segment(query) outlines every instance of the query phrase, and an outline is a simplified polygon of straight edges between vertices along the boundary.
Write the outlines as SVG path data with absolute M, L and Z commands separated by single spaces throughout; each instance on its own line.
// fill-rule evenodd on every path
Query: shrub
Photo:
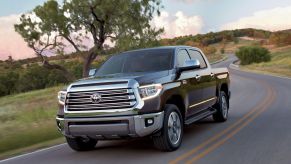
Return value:
M 205 54 L 208 55 L 215 54 L 217 50 L 215 47 L 211 46 L 206 46 L 208 47 L 203 47 L 202 49 Z
M 224 54 L 225 53 L 225 49 L 223 48 L 221 48 L 220 51 L 221 54 Z
M 257 46 L 246 46 L 244 47 L 240 47 L 238 51 L 237 50 L 236 55 L 240 60 L 242 65 L 247 65 L 253 63 L 257 63 L 270 61 L 271 59 L 270 52 L 265 48 Z

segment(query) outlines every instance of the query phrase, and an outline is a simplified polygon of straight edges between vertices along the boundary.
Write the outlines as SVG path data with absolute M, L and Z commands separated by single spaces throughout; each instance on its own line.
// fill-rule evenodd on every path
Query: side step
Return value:
M 212 108 L 210 108 L 197 114 L 191 117 L 186 120 L 185 119 L 185 124 L 188 125 L 200 120 L 205 118 L 215 113 L 216 111 L 216 109 Z

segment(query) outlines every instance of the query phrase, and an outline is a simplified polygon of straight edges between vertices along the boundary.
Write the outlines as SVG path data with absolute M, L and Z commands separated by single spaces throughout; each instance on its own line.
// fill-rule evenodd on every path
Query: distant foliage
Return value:
M 237 50 L 236 55 L 240 60 L 242 65 L 247 65 L 253 63 L 257 63 L 270 61 L 271 59 L 270 52 L 265 48 L 257 46 L 246 46 L 244 47 L 240 47 L 238 51 Z
M 4 62 L 0 63 L 0 96 L 2 96 L 14 94 L 29 91 L 38 89 L 42 89 L 60 84 L 66 84 L 70 82 L 64 76 L 64 72 L 57 69 L 48 69 L 36 63 L 28 64 L 21 66 L 18 60 L 8 64 L 7 65 L 7 61 Z M 82 62 L 77 60 L 68 61 L 64 61 L 60 60 L 55 62 L 63 66 L 71 72 L 73 73 L 76 78 L 82 78 Z M 100 62 L 95 62 L 98 63 Z
M 206 46 L 208 47 L 203 47 L 202 50 L 206 55 L 209 55 L 214 54 L 218 51 L 217 50 L 215 47 L 211 46 Z
M 267 31 L 254 29 L 248 28 L 248 29 L 228 30 L 223 31 L 219 32 L 212 32 L 205 34 L 200 34 L 193 36 L 192 35 L 176 37 L 172 39 L 161 39 L 160 42 L 163 45 L 185 45 L 196 46 L 204 47 L 208 46 L 212 44 L 223 42 L 233 42 L 238 43 L 238 37 L 245 37 L 243 36 L 252 37 L 257 37 L 261 39 L 268 39 L 271 34 L 271 32 Z
M 291 44 L 291 31 L 278 31 L 280 32 L 275 32 L 271 34 L 269 40 L 270 44 L 274 44 L 278 46 L 282 46 L 289 45 Z
M 225 49 L 223 48 L 221 48 L 220 51 L 221 54 L 224 54 L 225 53 Z

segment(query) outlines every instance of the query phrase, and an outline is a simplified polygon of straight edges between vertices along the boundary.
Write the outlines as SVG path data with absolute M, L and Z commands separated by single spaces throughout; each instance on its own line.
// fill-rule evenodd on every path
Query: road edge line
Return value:
M 65 145 L 67 144 L 65 143 L 61 143 L 63 144 L 60 144 L 49 147 L 41 149 L 31 152 L 27 153 L 12 157 L 6 159 L 0 160 L 0 163 L 9 161 L 10 160 L 16 159 L 30 155 L 41 152 L 45 151 L 58 147 Z

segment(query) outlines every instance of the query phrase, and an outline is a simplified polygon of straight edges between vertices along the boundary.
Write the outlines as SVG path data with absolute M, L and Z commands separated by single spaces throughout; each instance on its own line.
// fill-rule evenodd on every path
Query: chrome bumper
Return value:
M 149 135 L 161 129 L 163 125 L 164 112 L 158 112 L 160 113 L 155 113 L 139 115 L 129 116 L 116 116 L 112 117 L 92 118 L 61 118 L 57 117 L 56 119 L 58 128 L 64 135 L 73 137 L 78 136 L 88 136 L 100 139 L 111 139 L 125 137 L 141 137 Z M 149 119 L 153 120 L 153 123 L 149 125 L 146 124 L 146 121 Z

